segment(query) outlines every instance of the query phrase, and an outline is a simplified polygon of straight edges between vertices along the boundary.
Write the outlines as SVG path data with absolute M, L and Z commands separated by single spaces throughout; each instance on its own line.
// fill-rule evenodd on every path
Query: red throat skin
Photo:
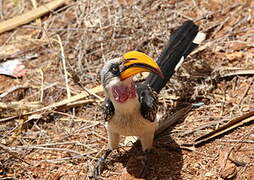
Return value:
M 130 86 L 120 85 L 116 85 L 112 86 L 112 94 L 116 102 L 120 103 L 124 103 L 125 102 L 129 99 L 135 98 L 136 96 L 136 88 L 134 83 L 133 82 Z

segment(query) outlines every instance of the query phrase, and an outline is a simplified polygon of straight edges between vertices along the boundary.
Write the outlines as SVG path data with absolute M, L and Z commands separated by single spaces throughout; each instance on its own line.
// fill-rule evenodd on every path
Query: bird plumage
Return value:
M 160 67 L 163 74 L 164 74 L 164 79 L 154 73 L 150 73 L 145 82 L 143 83 L 135 84 L 135 86 L 137 97 L 126 101 L 125 103 L 117 103 L 112 96 L 112 92 L 110 92 L 110 84 L 118 84 L 129 83 L 133 80 L 131 78 L 126 82 L 118 81 L 117 83 L 116 77 L 112 77 L 112 74 L 109 75 L 109 69 L 118 65 L 121 70 L 121 59 L 114 59 L 106 63 L 102 71 L 102 84 L 104 85 L 106 96 L 103 106 L 105 116 L 108 126 L 107 131 L 118 131 L 114 132 L 120 135 L 141 136 L 145 131 L 141 133 L 142 125 L 139 124 L 147 124 L 142 127 L 148 130 L 146 131 L 155 131 L 157 128 L 156 119 L 156 115 L 158 107 L 158 97 L 157 95 L 165 85 L 173 74 L 178 68 L 178 67 L 187 56 L 198 45 L 197 42 L 193 42 L 193 41 L 198 33 L 198 26 L 191 21 L 186 21 L 183 25 L 172 34 L 168 43 L 162 52 L 157 62 Z M 154 123 L 154 129 L 150 129 L 149 123 Z M 109 141 L 114 141 L 114 138 L 109 138 Z M 119 77 L 119 72 L 115 74 Z M 116 148 L 108 146 L 112 149 Z M 136 130 L 140 133 L 135 133 Z M 149 121 L 146 123 L 144 122 Z
M 154 122 L 155 120 L 158 107 L 158 97 L 156 92 L 151 89 L 151 87 L 141 83 L 139 84 L 137 84 L 137 94 L 140 105 L 140 110 L 141 114 L 143 117 L 151 122 Z M 102 107 L 104 119 L 106 122 L 110 120 L 113 116 L 115 112 L 115 109 L 113 104 L 109 97 L 106 97 L 103 103 Z
M 157 97 L 151 89 L 147 85 L 141 84 L 135 84 L 131 77 L 121 81 L 119 77 L 119 72 L 112 72 L 112 67 L 118 64 L 118 68 L 120 73 L 124 68 L 122 64 L 121 65 L 122 59 L 114 59 L 107 63 L 104 67 L 102 71 L 102 83 L 104 87 L 106 96 L 103 106 L 105 116 L 107 132 L 108 132 L 109 146 L 110 149 L 115 149 L 118 145 L 121 135 L 128 136 L 139 136 L 141 140 L 142 144 L 143 150 L 151 149 L 153 140 L 153 135 L 156 129 L 157 125 L 155 121 L 156 114 L 157 108 Z
M 132 52 L 125 54 L 123 58 L 117 58 L 106 62 L 101 72 L 101 77 L 106 96 L 103 106 L 103 111 L 105 118 L 110 150 L 117 148 L 121 135 L 128 136 L 138 136 L 141 141 L 143 152 L 149 151 L 152 147 L 155 131 L 161 128 L 156 119 L 156 115 L 158 108 L 158 94 L 168 81 L 173 74 L 178 68 L 183 61 L 202 40 L 198 39 L 197 40 L 198 28 L 192 21 L 187 21 L 171 35 L 170 39 L 157 61 L 157 64 L 152 62 L 152 60 L 140 53 Z M 132 76 L 126 76 L 126 69 L 132 67 L 132 75 L 142 71 L 148 71 L 152 72 L 147 78 L 144 83 L 134 83 Z M 148 60 L 147 64 L 142 58 Z M 135 67 L 140 68 L 139 72 Z M 164 76 L 162 79 L 161 71 Z
M 171 35 L 168 42 L 164 48 L 161 54 L 158 58 L 157 63 L 160 67 L 163 74 L 164 74 L 165 78 L 163 79 L 153 74 L 151 74 L 146 78 L 145 83 L 145 84 L 149 84 L 149 85 L 152 89 L 158 93 L 159 93 L 162 88 L 164 87 L 171 77 L 183 62 L 188 55 L 201 43 L 203 39 L 199 39 L 197 38 L 202 34 L 199 34 L 198 30 L 198 26 L 193 23 L 192 21 L 186 21 Z M 195 38 L 199 40 L 194 41 Z

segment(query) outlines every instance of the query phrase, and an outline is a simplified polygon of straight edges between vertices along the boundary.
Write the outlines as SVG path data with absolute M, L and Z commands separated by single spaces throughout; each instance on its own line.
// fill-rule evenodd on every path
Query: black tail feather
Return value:
M 159 57 L 157 61 L 157 62 L 161 69 L 164 75 L 164 79 L 155 74 L 151 73 L 150 74 L 147 78 L 145 82 L 145 83 L 149 84 L 152 89 L 158 93 L 159 93 L 162 88 L 163 88 L 174 73 L 178 66 L 182 63 L 183 59 L 187 57 L 198 45 L 198 44 L 193 43 L 193 41 L 196 36 L 198 32 L 198 26 L 196 25 L 191 21 L 187 21 L 185 22 L 184 22 L 182 26 L 181 26 L 171 35 L 169 40 L 166 46 Z

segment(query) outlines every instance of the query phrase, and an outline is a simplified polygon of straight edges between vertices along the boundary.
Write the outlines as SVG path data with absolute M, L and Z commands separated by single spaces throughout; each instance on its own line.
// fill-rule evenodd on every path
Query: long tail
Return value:
M 191 21 L 188 21 L 184 22 L 182 26 L 181 26 L 171 35 L 169 40 L 166 46 L 159 57 L 157 61 L 157 62 L 161 69 L 164 75 L 164 79 L 161 79 L 159 76 L 152 73 L 147 77 L 145 83 L 150 85 L 151 88 L 158 93 L 160 92 L 162 88 L 163 88 L 174 73 L 179 67 L 187 56 L 205 39 L 205 34 L 200 32 L 198 32 L 198 26 L 196 25 Z

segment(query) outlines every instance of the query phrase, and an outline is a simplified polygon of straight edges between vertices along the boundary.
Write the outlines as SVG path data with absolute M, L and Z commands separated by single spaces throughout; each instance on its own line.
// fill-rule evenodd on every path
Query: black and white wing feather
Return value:
M 151 89 L 148 85 L 144 84 L 138 84 L 137 89 L 137 93 L 139 98 L 140 106 L 140 110 L 141 114 L 143 117 L 151 122 L 154 122 L 156 118 L 156 114 L 158 109 L 158 96 L 156 92 Z
M 106 97 L 102 105 L 102 109 L 104 118 L 105 121 L 109 121 L 113 116 L 115 112 L 115 109 L 111 100 L 107 97 Z

